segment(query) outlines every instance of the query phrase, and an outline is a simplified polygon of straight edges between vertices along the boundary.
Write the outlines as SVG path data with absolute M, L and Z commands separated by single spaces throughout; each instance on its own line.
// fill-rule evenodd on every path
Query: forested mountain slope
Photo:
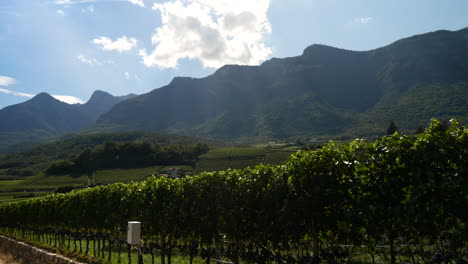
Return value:
M 130 130 L 139 129 L 164 132 L 171 132 L 227 140 L 245 140 L 249 141 L 290 138 L 309 136 L 338 135 L 359 136 L 383 133 L 390 120 L 394 120 L 403 131 L 412 131 L 425 124 L 433 117 L 444 119 L 454 117 L 466 124 L 468 108 L 468 28 L 457 31 L 437 31 L 400 40 L 385 47 L 374 50 L 357 52 L 320 45 L 313 45 L 307 48 L 301 56 L 281 59 L 274 58 L 258 66 L 244 66 L 230 65 L 222 67 L 212 75 L 201 79 L 187 78 L 176 78 L 168 85 L 145 94 L 119 103 L 98 119 L 95 129 L 104 130 Z

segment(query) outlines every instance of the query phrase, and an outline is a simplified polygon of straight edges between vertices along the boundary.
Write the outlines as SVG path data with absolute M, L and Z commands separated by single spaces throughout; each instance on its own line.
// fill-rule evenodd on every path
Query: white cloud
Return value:
M 141 49 L 139 53 L 147 67 L 156 66 L 160 68 L 172 68 L 177 67 L 178 61 L 183 58 L 199 59 L 205 67 L 211 67 L 216 68 L 226 64 L 256 65 L 268 58 L 272 51 L 264 42 L 265 36 L 271 34 L 271 26 L 267 16 L 267 12 L 270 4 L 269 0 L 174 0 L 161 4 L 155 3 L 152 8 L 161 12 L 162 26 L 158 28 L 152 38 L 155 49 L 150 53 Z
M 77 97 L 64 95 L 50 95 L 56 99 L 69 104 L 83 103 L 85 102 L 81 99 Z M 31 98 L 35 96 L 34 94 L 33 94 L 18 92 L 6 89 L 0 88 L 0 93 L 3 93 L 21 97 Z
M 373 19 L 373 17 L 361 17 L 359 18 L 354 18 L 353 21 L 355 23 L 363 24 L 367 24 L 371 22 Z
M 128 0 L 56 0 L 55 3 L 55 4 L 60 5 L 76 5 L 92 3 L 96 3 L 115 2 L 123 2 Z
M 0 86 L 8 86 L 16 83 L 16 80 L 13 78 L 6 76 L 0 76 Z
M 62 16 L 65 16 L 65 14 L 63 10 L 57 10 L 57 13 Z
M 91 66 L 101 66 L 104 64 L 114 64 L 114 61 L 110 60 L 100 61 L 95 58 L 89 58 L 85 56 L 82 54 L 81 54 L 77 56 L 77 59 L 81 62 L 87 64 Z
M 78 57 L 77 55 L 78 60 L 79 60 L 84 63 L 92 66 L 96 65 L 100 65 L 103 63 L 100 63 L 97 59 L 93 58 L 88 58 L 81 54 Z
M 6 89 L 0 88 L 0 92 L 3 93 L 4 93 L 16 96 L 22 97 L 26 97 L 30 98 L 34 96 L 35 95 L 31 94 L 19 92 L 14 91 Z
M 74 2 L 70 0 L 58 0 L 56 1 L 55 2 L 55 3 L 60 5 L 67 4 L 71 4 Z
M 144 7 L 144 3 L 143 0 L 128 0 L 128 2 L 133 3 L 131 4 L 137 5 L 141 7 Z
M 84 102 L 83 100 L 77 97 L 64 95 L 56 95 L 52 94 L 51 96 L 55 98 L 56 99 L 69 104 L 76 104 L 78 103 L 83 104 Z
M 125 72 L 124 75 L 127 81 L 128 80 L 132 80 L 132 79 L 137 81 L 141 81 L 141 79 L 137 74 L 133 74 L 133 76 L 131 73 L 127 72 Z
M 84 13 L 91 13 L 93 14 L 95 12 L 94 5 L 89 5 L 88 7 L 84 8 L 81 9 L 81 12 Z
M 137 42 L 138 41 L 134 38 L 128 38 L 125 36 L 119 38 L 115 41 L 113 41 L 109 38 L 105 37 L 101 37 L 93 40 L 93 43 L 97 45 L 101 45 L 103 50 L 109 50 L 107 51 L 115 50 L 120 52 L 132 50 L 131 49 L 136 46 Z

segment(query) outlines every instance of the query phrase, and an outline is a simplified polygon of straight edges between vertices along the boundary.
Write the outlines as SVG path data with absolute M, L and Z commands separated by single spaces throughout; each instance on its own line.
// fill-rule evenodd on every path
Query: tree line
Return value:
M 149 254 L 159 253 L 162 263 L 170 263 L 173 252 L 181 252 L 190 256 L 190 264 L 194 256 L 202 257 L 208 264 L 211 258 L 224 258 L 237 263 L 351 263 L 356 251 L 365 252 L 374 264 L 376 256 L 382 256 L 390 263 L 395 264 L 400 257 L 411 263 L 465 263 L 468 251 L 468 130 L 453 120 L 449 129 L 445 128 L 435 119 L 425 131 L 416 137 L 402 135 L 397 132 L 374 142 L 359 140 L 343 145 L 329 144 L 315 151 L 298 151 L 282 166 L 263 165 L 245 169 L 203 173 L 182 179 L 152 178 L 144 182 L 120 183 L 0 205 L 0 232 L 8 234 L 20 234 L 22 229 L 41 240 L 40 232 L 56 232 L 59 236 L 86 237 L 108 241 L 106 247 L 110 250 L 123 240 L 128 220 L 142 220 L 143 250 Z
M 134 141 L 121 143 L 109 141 L 100 146 L 92 149 L 88 148 L 77 155 L 73 155 L 68 159 L 56 162 L 49 166 L 45 171 L 48 174 L 88 173 L 92 172 L 98 169 L 125 168 L 131 168 L 156 165 L 179 165 L 183 164 L 192 165 L 197 161 L 198 157 L 208 151 L 208 146 L 205 144 L 187 145 L 189 146 L 176 145 L 160 146 L 145 142 Z

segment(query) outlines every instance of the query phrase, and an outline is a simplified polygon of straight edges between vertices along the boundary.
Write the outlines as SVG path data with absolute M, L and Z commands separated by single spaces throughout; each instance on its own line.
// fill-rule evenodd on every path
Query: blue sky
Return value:
M 168 84 L 175 76 L 203 77 L 208 75 L 224 64 L 242 64 L 257 65 L 272 57 L 283 57 L 300 55 L 306 46 L 317 43 L 354 50 L 368 50 L 387 45 L 401 38 L 441 29 L 458 30 L 468 26 L 468 1 L 464 0 L 399 0 L 385 1 L 363 0 L 143 0 L 0 0 L 0 108 L 27 100 L 41 92 L 46 92 L 65 102 L 85 102 L 96 89 L 104 90 L 114 95 L 141 94 Z

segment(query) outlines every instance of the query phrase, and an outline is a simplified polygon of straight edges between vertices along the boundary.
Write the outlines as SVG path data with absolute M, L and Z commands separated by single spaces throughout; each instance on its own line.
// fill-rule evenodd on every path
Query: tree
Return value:
M 400 132 L 398 130 L 398 128 L 394 122 L 392 121 L 391 121 L 386 131 L 386 135 L 392 135 L 396 132 Z
M 87 148 L 76 158 L 75 163 L 81 171 L 86 173 L 88 178 L 88 185 L 92 185 L 95 184 L 95 180 L 94 173 L 97 168 L 97 163 L 94 157 L 93 152 L 90 148 Z

